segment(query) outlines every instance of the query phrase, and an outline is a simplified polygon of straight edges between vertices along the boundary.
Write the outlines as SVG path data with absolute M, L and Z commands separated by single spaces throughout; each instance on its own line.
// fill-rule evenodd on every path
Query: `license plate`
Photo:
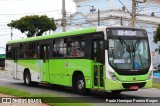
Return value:
M 134 90 L 140 88 L 137 86 L 131 86 L 130 89 Z

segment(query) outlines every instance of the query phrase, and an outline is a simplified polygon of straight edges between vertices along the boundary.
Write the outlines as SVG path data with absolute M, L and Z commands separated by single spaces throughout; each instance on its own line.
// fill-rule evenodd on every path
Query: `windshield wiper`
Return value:
M 123 47 L 124 46 L 126 49 L 128 53 L 129 51 L 130 57 L 131 59 L 132 57 L 133 68 L 135 68 L 135 53 L 137 50 L 139 46 L 141 39 L 138 39 L 135 43 L 135 45 L 133 41 L 128 43 L 128 44 L 120 37 L 118 37 L 119 40 Z M 142 64 L 142 60 L 140 56 L 140 54 L 139 57 Z M 138 52 L 139 52 L 139 51 L 138 50 Z
M 134 46 L 135 48 L 135 50 L 136 52 L 141 41 L 140 37 L 136 42 Z M 137 45 L 137 46 L 136 47 L 136 45 Z
M 131 50 L 128 44 L 120 37 L 118 37 L 119 40 L 122 46 L 126 48 L 127 52 L 129 52 L 130 54 Z

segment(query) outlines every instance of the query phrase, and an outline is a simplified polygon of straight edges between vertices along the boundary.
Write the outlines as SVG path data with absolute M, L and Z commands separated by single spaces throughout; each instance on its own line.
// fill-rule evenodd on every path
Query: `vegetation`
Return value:
M 154 37 L 154 42 L 157 43 L 157 41 L 160 41 L 160 25 L 159 23 L 157 30 L 156 31 L 156 35 Z
M 43 33 L 47 31 L 53 30 L 54 32 L 56 29 L 56 25 L 53 19 L 48 18 L 46 15 L 39 16 L 37 15 L 33 15 L 29 16 L 26 16 L 19 19 L 21 20 L 12 20 L 11 23 L 7 24 L 9 27 L 17 29 L 21 31 L 21 32 L 26 34 L 28 36 L 26 37 L 42 36 Z
M 27 97 L 31 98 L 29 97 L 33 97 L 35 99 L 44 97 L 42 100 L 43 102 L 51 106 L 66 106 L 64 105 L 69 106 L 90 106 L 89 104 L 81 103 L 73 103 L 77 101 L 66 99 L 68 98 L 64 99 L 64 98 L 58 100 L 62 103 L 56 103 L 56 99 L 56 98 L 55 99 L 54 101 L 53 98 L 49 98 L 52 97 L 57 97 L 59 97 L 54 95 L 48 94 L 32 94 L 28 92 L 20 90 L 7 87 L 0 87 L 0 93 L 1 93 L 14 96 L 23 98 Z M 54 103 L 49 103 L 49 101 L 51 101 Z

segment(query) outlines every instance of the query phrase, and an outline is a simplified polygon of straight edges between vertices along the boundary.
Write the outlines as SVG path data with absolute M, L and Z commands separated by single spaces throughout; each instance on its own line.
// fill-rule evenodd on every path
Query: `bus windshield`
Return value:
M 142 39 L 139 37 L 138 39 L 134 38 L 130 39 L 124 39 L 124 37 L 119 37 L 112 39 L 108 39 L 109 41 L 109 62 L 112 67 L 119 69 L 139 69 L 148 68 L 150 65 L 150 60 L 148 39 Z

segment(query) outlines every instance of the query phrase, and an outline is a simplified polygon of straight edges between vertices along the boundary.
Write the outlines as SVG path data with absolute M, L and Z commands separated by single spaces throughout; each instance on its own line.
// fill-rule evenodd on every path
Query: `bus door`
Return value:
M 42 81 L 49 81 L 48 75 L 49 69 L 49 58 L 48 60 L 49 52 L 49 45 L 41 45 L 40 56 L 40 57 L 42 60 L 42 68 L 41 69 Z
M 93 84 L 94 84 L 94 88 L 103 88 L 104 86 L 103 73 L 104 75 L 103 69 L 105 56 L 104 58 L 104 53 L 103 38 L 102 40 L 100 39 L 96 39 L 98 40 L 93 40 L 93 52 L 94 66 L 94 73 L 93 74 L 94 78 L 92 79 L 94 79 Z
M 13 78 L 17 78 L 18 68 L 18 49 L 19 51 L 18 47 L 14 47 L 13 50 L 13 61 L 14 59 L 13 68 Z

